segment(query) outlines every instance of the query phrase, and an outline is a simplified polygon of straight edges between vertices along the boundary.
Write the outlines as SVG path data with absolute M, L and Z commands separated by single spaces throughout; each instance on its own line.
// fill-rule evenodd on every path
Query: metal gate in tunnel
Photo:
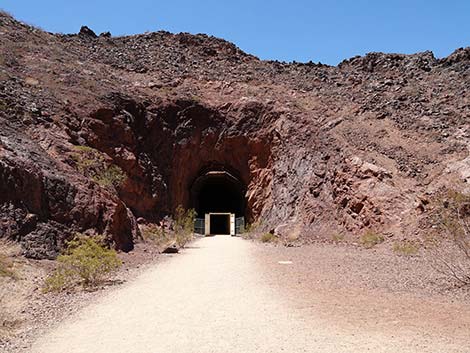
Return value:
M 199 235 L 205 235 L 205 219 L 203 218 L 196 218 L 194 221 L 194 233 L 195 233 Z
M 244 233 L 245 229 L 245 221 L 244 217 L 239 217 L 235 218 L 235 234 L 240 234 Z
M 233 214 L 215 213 L 209 213 L 205 215 L 205 218 L 196 218 L 194 222 L 194 232 L 199 235 L 214 235 L 211 228 L 211 220 L 212 216 L 224 215 L 228 216 L 229 224 L 228 230 L 226 233 L 231 235 L 235 235 L 242 234 L 245 229 L 245 222 L 244 217 L 237 217 Z

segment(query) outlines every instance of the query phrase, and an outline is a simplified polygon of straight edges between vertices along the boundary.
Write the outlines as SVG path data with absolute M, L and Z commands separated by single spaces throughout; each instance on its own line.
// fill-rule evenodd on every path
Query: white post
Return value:
M 230 235 L 234 236 L 235 234 L 235 214 L 230 214 Z
M 205 232 L 204 232 L 206 236 L 209 235 L 210 235 L 210 214 L 206 213 L 205 216 Z

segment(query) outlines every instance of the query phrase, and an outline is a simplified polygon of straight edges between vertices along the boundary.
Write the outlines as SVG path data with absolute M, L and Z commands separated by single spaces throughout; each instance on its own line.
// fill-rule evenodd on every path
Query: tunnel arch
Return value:
M 234 214 L 238 217 L 245 217 L 247 204 L 245 195 L 246 193 L 246 186 L 235 170 L 222 166 L 211 166 L 201 170 L 191 185 L 190 190 L 190 207 L 195 209 L 198 217 L 204 217 L 204 214 L 221 212 Z

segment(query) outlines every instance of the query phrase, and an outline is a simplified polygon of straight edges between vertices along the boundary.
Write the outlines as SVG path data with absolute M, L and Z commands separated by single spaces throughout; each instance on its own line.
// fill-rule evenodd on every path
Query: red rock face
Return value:
M 1 120 L 3 128 L 1 133 L 2 141 L 0 168 L 0 202 L 2 206 L 2 215 L 0 229 L 2 236 L 20 241 L 24 246 L 26 256 L 34 258 L 54 258 L 65 241 L 77 231 L 91 231 L 110 234 L 117 248 L 131 251 L 134 238 L 138 231 L 132 214 L 128 213 L 124 204 L 118 198 L 102 189 L 82 176 L 69 173 L 47 155 L 43 149 L 16 129 L 12 129 L 8 121 Z
M 87 144 L 107 153 L 117 165 L 127 172 L 128 178 L 118 191 L 119 196 L 136 216 L 155 220 L 165 214 L 171 214 L 178 205 L 190 208 L 190 191 L 192 183 L 203 171 L 222 166 L 236 173 L 247 190 L 247 217 L 254 220 L 261 214 L 267 187 L 270 182 L 272 162 L 271 149 L 272 142 L 270 132 L 265 130 L 260 126 L 251 134 L 238 124 L 249 119 L 246 114 L 271 115 L 274 120 L 276 114 L 260 104 L 250 104 L 232 108 L 230 112 L 209 108 L 193 101 L 180 101 L 157 107 L 141 110 L 129 120 L 118 113 L 113 117 L 113 112 L 122 112 L 122 96 L 112 102 L 113 106 L 107 109 L 101 108 L 84 121 L 84 128 L 80 132 L 80 136 L 85 139 Z M 146 161 L 146 165 L 137 161 Z
M 337 67 L 311 63 L 303 64 L 262 61 L 241 51 L 232 44 L 212 37 L 162 32 L 127 37 L 93 36 L 91 29 L 83 29 L 79 35 L 53 35 L 20 23 L 5 14 L 0 14 L 0 29 L 2 33 L 0 69 L 0 236 L 20 241 L 27 256 L 38 258 L 53 258 L 73 232 L 103 233 L 116 248 L 129 251 L 139 234 L 136 218 L 154 221 L 172 215 L 177 206 L 191 207 L 194 203 L 193 188 L 195 180 L 208 171 L 225 170 L 236 176 L 238 185 L 244 192 L 244 212 L 249 222 L 260 223 L 260 230 L 274 230 L 282 236 L 299 236 L 306 242 L 341 232 L 357 236 L 369 228 L 401 237 L 416 237 L 422 232 L 428 206 L 427 200 L 442 188 L 467 189 L 470 166 L 467 152 L 470 110 L 469 49 L 460 49 L 447 58 L 437 60 L 430 52 L 408 55 L 374 53 L 344 61 Z

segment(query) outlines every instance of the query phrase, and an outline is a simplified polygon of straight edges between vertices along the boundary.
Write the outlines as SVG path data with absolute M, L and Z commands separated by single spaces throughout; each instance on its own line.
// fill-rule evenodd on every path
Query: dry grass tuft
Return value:
M 0 254 L 0 277 L 7 277 L 11 278 L 16 279 L 19 277 L 13 267 L 13 261 L 5 255 L 4 254 Z
M 403 241 L 399 242 L 395 242 L 393 245 L 393 251 L 398 254 L 406 256 L 413 256 L 418 254 L 419 250 L 420 247 L 418 243 L 411 241 Z
M 360 241 L 363 247 L 368 248 L 372 248 L 377 245 L 381 243 L 385 240 L 383 236 L 382 235 L 377 233 L 372 230 L 368 230 L 360 237 Z
M 278 239 L 277 238 L 274 234 L 270 233 L 266 233 L 262 235 L 260 239 L 262 243 L 269 243 L 274 242 Z

